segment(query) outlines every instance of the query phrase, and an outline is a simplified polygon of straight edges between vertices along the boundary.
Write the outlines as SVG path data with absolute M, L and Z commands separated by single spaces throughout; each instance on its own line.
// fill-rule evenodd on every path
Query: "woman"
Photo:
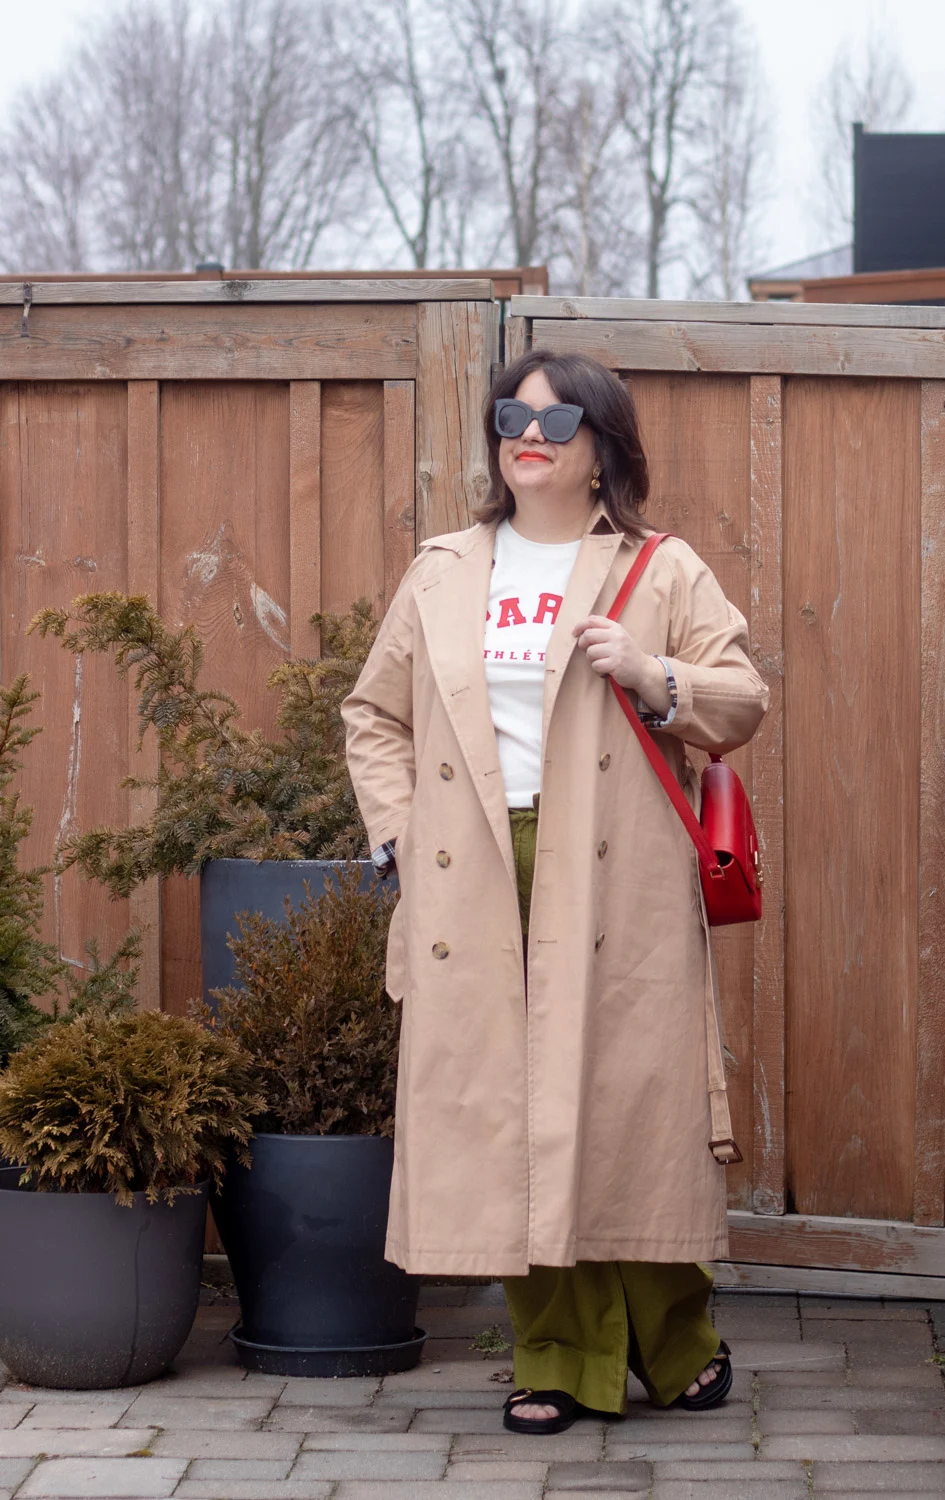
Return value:
M 351 775 L 379 869 L 396 860 L 402 894 L 389 931 L 388 991 L 405 1002 L 387 1257 L 410 1272 L 502 1276 L 515 1332 L 516 1391 L 506 1404 L 504 1425 L 518 1432 L 562 1431 L 584 1410 L 624 1412 L 628 1362 L 657 1405 L 716 1406 L 731 1386 L 731 1365 L 705 1311 L 712 1279 L 695 1262 L 727 1255 L 724 1162 L 732 1156 L 706 928 L 694 850 L 606 681 L 608 674 L 632 693 L 676 776 L 699 795 L 683 745 L 724 754 L 750 739 L 766 709 L 766 689 L 747 658 L 746 625 L 699 558 L 677 538 L 660 545 L 617 623 L 605 617 L 648 531 L 642 517 L 649 481 L 632 397 L 612 374 L 592 359 L 533 351 L 510 365 L 493 388 L 485 412 L 492 489 L 474 527 L 426 541 L 403 579 L 355 690 L 344 704 Z

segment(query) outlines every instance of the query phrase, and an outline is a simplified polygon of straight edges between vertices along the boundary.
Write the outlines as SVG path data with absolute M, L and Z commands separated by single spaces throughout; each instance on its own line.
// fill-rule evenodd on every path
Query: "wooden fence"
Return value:
M 589 352 L 626 377 L 639 403 L 654 482 L 651 518 L 687 539 L 708 561 L 750 623 L 754 660 L 772 688 L 772 709 L 752 747 L 734 759 L 752 789 L 763 847 L 766 913 L 762 924 L 721 933 L 719 947 L 736 1134 L 747 1149 L 745 1166 L 729 1172 L 735 1260 L 945 1276 L 945 759 L 945 308 L 671 303 L 514 298 L 508 330 L 512 353 L 530 346 Z
M 883 1286 L 945 1293 L 945 915 L 943 911 L 945 658 L 945 309 L 644 303 L 516 297 L 507 326 L 508 355 L 534 344 L 594 353 L 629 380 L 639 404 L 655 482 L 651 516 L 695 545 L 750 621 L 755 659 L 772 687 L 772 711 L 752 747 L 735 759 L 752 790 L 765 854 L 766 920 L 757 928 L 726 931 L 719 941 L 734 1118 L 747 1163 L 730 1174 L 733 1231 L 734 1279 L 765 1280 L 764 1265 L 793 1265 L 792 1285 Z M 489 282 L 247 281 L 0 284 L 0 681 L 27 669 L 43 695 L 43 735 L 29 754 L 23 795 L 37 807 L 30 852 L 44 860 L 59 834 L 140 814 L 144 799 L 118 788 L 122 775 L 154 771 L 153 746 L 136 753 L 134 707 L 107 660 L 72 661 L 57 645 L 23 633 L 35 610 L 99 588 L 149 593 L 170 623 L 194 622 L 207 643 L 206 679 L 234 694 L 250 721 L 271 728 L 274 705 L 264 686 L 269 668 L 312 645 L 307 619 L 316 608 L 344 609 L 365 593 L 382 609 L 420 538 L 462 525 L 486 478 L 479 411 L 498 349 L 498 310 Z M 133 921 L 147 929 L 143 1001 L 179 1010 L 200 989 L 196 884 L 176 879 L 117 903 L 70 874 L 48 886 L 48 935 L 77 963 L 92 933 L 107 951 Z
M 110 589 L 148 594 L 173 626 L 193 622 L 206 644 L 205 682 L 232 694 L 251 723 L 274 730 L 275 699 L 265 688 L 267 674 L 290 653 L 304 656 L 315 648 L 309 618 L 316 609 L 344 611 L 361 595 L 383 610 L 421 538 L 466 523 L 468 504 L 486 482 L 480 411 L 498 349 L 499 310 L 489 280 L 311 281 L 289 279 L 0 283 L 0 682 L 26 670 L 41 693 L 43 734 L 27 755 L 22 795 L 36 810 L 26 857 L 44 863 L 61 835 L 142 815 L 148 796 L 120 789 L 122 777 L 156 772 L 154 743 L 137 752 L 135 702 L 107 659 L 88 657 L 77 663 L 54 642 L 24 633 L 38 608 L 67 605 L 77 594 Z M 198 883 L 181 878 L 147 884 L 128 901 L 116 902 L 72 872 L 47 882 L 47 935 L 71 962 L 83 963 L 85 940 L 95 935 L 106 954 L 132 923 L 145 932 L 142 1002 L 181 1011 L 200 990 Z

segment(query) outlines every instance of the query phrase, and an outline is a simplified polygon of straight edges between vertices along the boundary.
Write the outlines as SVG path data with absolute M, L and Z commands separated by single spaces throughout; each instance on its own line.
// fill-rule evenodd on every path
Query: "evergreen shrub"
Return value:
M 151 819 L 127 828 L 96 828 L 65 840 L 59 851 L 60 868 L 78 865 L 83 873 L 104 883 L 114 896 L 125 896 L 153 875 L 196 874 L 209 859 L 339 859 L 368 856 L 367 838 L 347 770 L 341 702 L 353 688 L 378 629 L 369 604 L 361 599 L 347 615 L 315 614 L 310 623 L 321 632 L 322 657 L 284 662 L 269 675 L 268 686 L 279 691 L 278 739 L 241 726 L 239 706 L 226 694 L 200 685 L 204 646 L 192 626 L 170 631 L 145 596 L 101 593 L 77 597 L 69 610 L 43 609 L 29 627 L 59 638 L 67 651 L 111 654 L 121 676 L 132 674 L 138 696 L 139 746 L 149 728 L 157 735 L 162 761 L 156 781 L 128 777 L 121 785 L 157 789 L 157 807 Z
M 21 753 L 42 730 L 24 724 L 40 694 L 28 690 L 28 676 L 20 675 L 9 688 L 0 687 L 0 1067 L 13 1052 L 37 1034 L 47 1019 L 33 1001 L 52 992 L 67 968 L 54 949 L 40 938 L 43 907 L 43 879 L 49 867 L 20 868 L 20 846 L 30 833 L 33 811 L 21 804 L 19 793 L 10 789 L 12 780 L 21 768 Z
M 172 1202 L 178 1194 L 209 1178 L 220 1181 L 228 1152 L 247 1163 L 253 1118 L 266 1104 L 253 1086 L 251 1062 L 231 1037 L 209 1032 L 194 1020 L 155 1012 L 114 1011 L 92 1006 L 86 1013 L 51 1024 L 43 1035 L 13 1055 L 0 1079 L 0 1152 L 25 1168 L 25 1180 L 37 1191 L 113 1193 L 120 1204 L 131 1205 L 134 1192 L 144 1192 L 150 1202 Z
M 375 878 L 369 890 L 359 891 L 360 868 L 353 862 L 338 871 L 336 878 L 316 900 L 308 887 L 298 907 L 286 898 L 284 924 L 255 913 L 238 917 L 239 934 L 230 938 L 239 984 L 211 992 L 216 1006 L 198 1005 L 197 1014 L 219 1034 L 232 1038 L 252 1057 L 252 1088 L 266 1099 L 258 1128 L 285 1134 L 393 1135 L 400 1009 L 387 995 L 384 986 L 387 931 L 396 895 Z

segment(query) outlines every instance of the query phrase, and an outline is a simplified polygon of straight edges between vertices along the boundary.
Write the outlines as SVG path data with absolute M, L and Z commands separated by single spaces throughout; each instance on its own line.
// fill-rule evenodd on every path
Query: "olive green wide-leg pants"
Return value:
M 584 1406 L 618 1414 L 625 1410 L 628 1365 L 656 1405 L 667 1406 L 695 1380 L 719 1349 L 719 1338 L 706 1311 L 713 1278 L 702 1266 L 682 1263 L 580 1262 L 573 1267 L 531 1267 L 527 1276 L 504 1278 L 503 1283 L 515 1334 L 514 1373 L 516 1387 L 565 1390 Z M 515 809 L 510 816 L 523 933 L 527 934 L 537 835 L 537 811 Z

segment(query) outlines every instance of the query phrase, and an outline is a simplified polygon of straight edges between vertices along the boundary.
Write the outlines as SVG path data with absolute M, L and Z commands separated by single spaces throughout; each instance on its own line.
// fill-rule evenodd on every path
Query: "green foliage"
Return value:
M 282 738 L 271 739 L 241 726 L 238 706 L 228 695 L 199 686 L 204 647 L 192 626 L 174 632 L 164 624 L 146 597 L 100 592 L 75 599 L 70 611 L 44 609 L 29 627 L 57 637 L 68 651 L 111 653 L 120 675 L 132 674 L 138 695 L 139 747 L 149 727 L 157 736 L 162 758 L 156 782 L 127 777 L 124 786 L 157 788 L 157 810 L 148 821 L 128 828 L 95 828 L 65 841 L 59 852 L 61 868 L 76 864 L 120 898 L 152 875 L 197 874 L 207 860 L 215 858 L 284 859 L 330 859 L 367 855 L 367 842 L 345 762 L 341 701 L 353 688 L 377 631 L 369 603 L 360 600 L 346 616 L 315 614 L 310 622 L 321 631 L 322 658 L 286 662 L 269 675 L 268 686 L 281 692 L 277 720 Z
M 135 1004 L 135 990 L 140 972 L 141 942 L 137 929 L 132 929 L 119 944 L 109 959 L 103 962 L 100 957 L 97 939 L 90 939 L 85 946 L 90 968 L 81 972 L 81 978 L 69 971 L 66 976 L 68 999 L 66 1014 L 71 1017 L 81 1015 L 94 1008 L 107 1014 L 112 1014 L 132 1009 Z M 53 1014 L 58 1017 L 60 1008 L 56 1006 Z
M 476 1335 L 469 1348 L 485 1354 L 497 1354 L 505 1352 L 511 1347 L 498 1325 L 493 1324 Z
M 52 947 L 40 940 L 43 905 L 43 879 L 48 867 L 19 868 L 20 845 L 27 838 L 32 822 L 32 810 L 20 805 L 19 794 L 8 788 L 21 766 L 21 753 L 42 730 L 23 725 L 40 694 L 28 691 L 28 676 L 20 675 L 9 688 L 0 688 L 0 1063 L 39 1032 L 46 1019 L 32 1001 L 53 991 L 65 968 Z
M 91 1008 L 87 1013 L 51 1024 L 42 1036 L 15 1054 L 0 1080 L 0 1152 L 26 1167 L 26 1178 L 36 1190 L 113 1193 L 120 1204 L 131 1204 L 134 1191 L 145 1191 L 150 1202 L 173 1197 L 210 1176 L 219 1181 L 228 1149 L 235 1149 L 240 1160 L 247 1160 L 252 1117 L 265 1105 L 253 1088 L 250 1061 L 231 1038 L 209 1032 L 192 1020 L 154 1012 L 117 1013 Z
M 212 991 L 218 1010 L 200 1004 L 196 1013 L 219 1033 L 233 1038 L 252 1056 L 254 1088 L 266 1099 L 262 1128 L 281 1133 L 392 1135 L 398 1052 L 399 1009 L 384 992 L 386 933 L 396 896 L 375 879 L 369 891 L 359 892 L 360 868 L 351 862 L 317 900 L 308 888 L 298 908 L 287 898 L 285 924 L 252 913 L 239 917 L 239 936 L 230 939 L 240 985 Z

